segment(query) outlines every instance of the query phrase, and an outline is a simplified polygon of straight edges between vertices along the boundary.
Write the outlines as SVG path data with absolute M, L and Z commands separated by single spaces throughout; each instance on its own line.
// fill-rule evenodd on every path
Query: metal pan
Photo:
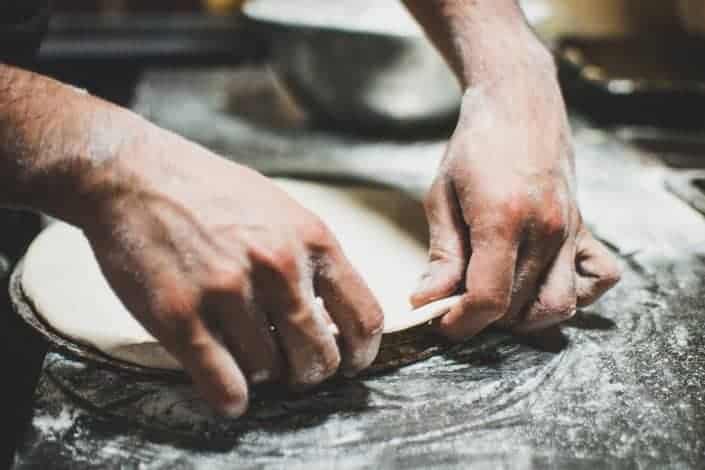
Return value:
M 369 0 L 338 2 L 307 0 L 289 3 L 272 0 L 253 0 L 245 5 L 243 12 L 253 29 L 271 40 L 271 61 L 274 69 L 291 93 L 305 107 L 319 126 L 376 134 L 403 133 L 448 130 L 457 116 L 461 94 L 458 82 L 440 55 L 399 3 L 386 0 Z
M 680 26 L 674 2 L 641 2 L 637 0 L 601 0 L 593 2 L 584 2 L 577 0 L 524 0 L 524 7 L 542 12 L 533 18 L 532 25 L 539 35 L 553 51 L 559 67 L 561 81 L 568 104 L 586 114 L 595 122 L 603 126 L 622 125 L 656 126 L 673 129 L 699 129 L 705 121 L 705 50 L 705 38 L 688 32 Z

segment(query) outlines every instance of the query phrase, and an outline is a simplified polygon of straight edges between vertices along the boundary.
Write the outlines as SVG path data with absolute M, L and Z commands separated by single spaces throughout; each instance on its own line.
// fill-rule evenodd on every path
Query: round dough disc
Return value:
M 112 290 L 102 274 L 88 242 L 79 229 L 58 221 L 44 231 L 32 244 L 24 260 L 21 282 L 23 292 L 40 316 L 61 335 L 77 343 L 95 348 L 111 357 L 149 368 L 180 369 L 179 365 L 129 313 Z M 426 264 L 427 227 L 420 204 L 395 190 L 354 186 L 341 186 L 276 178 L 277 183 L 302 204 L 321 217 L 337 237 L 350 261 L 361 274 L 382 305 L 387 323 L 399 325 L 399 315 L 409 315 L 411 309 L 408 298 Z

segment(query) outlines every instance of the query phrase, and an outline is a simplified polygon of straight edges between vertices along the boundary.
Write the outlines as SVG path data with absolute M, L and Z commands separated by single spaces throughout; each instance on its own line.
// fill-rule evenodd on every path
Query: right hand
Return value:
M 493 65 L 506 73 L 492 72 L 503 79 L 481 81 L 465 93 L 458 123 L 426 202 L 431 237 L 428 269 L 420 287 L 410 300 L 417 307 L 453 294 L 462 294 L 461 301 L 439 321 L 439 330 L 452 340 L 461 340 L 475 335 L 492 324 L 523 334 L 541 330 L 568 320 L 576 313 L 578 307 L 594 302 L 620 280 L 621 269 L 613 255 L 591 235 L 584 223 L 578 207 L 575 170 L 569 123 L 552 56 L 531 33 L 529 37 L 517 42 L 527 48 L 515 52 L 523 54 L 506 64 Z M 493 59 L 507 61 L 512 55 L 502 53 Z
M 180 361 L 204 397 L 219 411 L 234 417 L 243 414 L 248 405 L 248 384 L 281 380 L 298 389 L 313 386 L 332 376 L 338 369 L 350 376 L 369 366 L 377 354 L 383 323 L 382 310 L 359 274 L 354 270 L 325 224 L 260 173 L 217 157 L 203 148 L 144 122 L 148 130 L 140 137 L 120 146 L 118 154 L 97 166 L 83 186 L 97 210 L 83 217 L 82 227 L 93 247 L 104 275 L 130 312 Z

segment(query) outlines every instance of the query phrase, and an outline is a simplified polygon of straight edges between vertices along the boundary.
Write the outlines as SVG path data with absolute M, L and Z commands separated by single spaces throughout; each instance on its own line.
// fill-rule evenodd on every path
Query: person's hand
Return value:
M 281 380 L 296 388 L 314 386 L 340 370 L 350 376 L 370 365 L 378 351 L 383 323 L 380 307 L 325 225 L 261 174 L 223 159 L 172 134 L 150 126 L 143 136 L 121 145 L 116 157 L 97 166 L 81 189 L 99 210 L 84 217 L 82 225 L 106 278 L 132 314 L 180 361 L 203 395 L 217 410 L 232 415 L 241 415 L 248 405 L 248 384 Z
M 521 332 L 542 329 L 570 318 L 578 307 L 592 303 L 620 279 L 620 269 L 611 255 L 589 232 L 583 223 L 577 204 L 570 130 L 560 89 L 551 65 L 531 64 L 484 86 L 480 85 L 465 93 L 459 121 L 436 179 L 428 195 L 426 204 L 431 240 L 429 267 L 411 301 L 416 307 L 459 292 L 464 294 L 459 305 L 440 320 L 439 329 L 450 338 L 458 340 L 472 336 L 494 323 Z

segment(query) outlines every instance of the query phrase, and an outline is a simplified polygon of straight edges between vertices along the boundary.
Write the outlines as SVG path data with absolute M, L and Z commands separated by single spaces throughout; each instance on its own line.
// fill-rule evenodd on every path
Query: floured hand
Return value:
M 494 323 L 522 332 L 545 328 L 570 318 L 578 306 L 592 303 L 619 280 L 620 270 L 613 257 L 590 233 L 583 223 L 576 201 L 574 165 L 566 112 L 553 67 L 539 63 L 519 73 L 470 88 L 463 101 L 460 119 L 427 200 L 427 214 L 431 230 L 430 265 L 411 301 L 416 307 L 456 293 L 464 293 L 462 301 L 440 321 L 440 330 L 449 337 L 457 340 L 472 336 Z
M 82 225 L 107 280 L 130 312 L 182 364 L 204 396 L 217 409 L 231 415 L 242 415 L 248 404 L 248 384 L 282 380 L 297 389 L 318 384 L 340 369 L 347 374 L 355 374 L 369 365 L 377 355 L 383 320 L 379 305 L 324 223 L 260 173 L 219 158 L 202 148 L 165 131 L 149 126 L 143 137 L 121 146 L 120 154 L 91 172 L 90 181 L 85 183 L 95 214 Z

